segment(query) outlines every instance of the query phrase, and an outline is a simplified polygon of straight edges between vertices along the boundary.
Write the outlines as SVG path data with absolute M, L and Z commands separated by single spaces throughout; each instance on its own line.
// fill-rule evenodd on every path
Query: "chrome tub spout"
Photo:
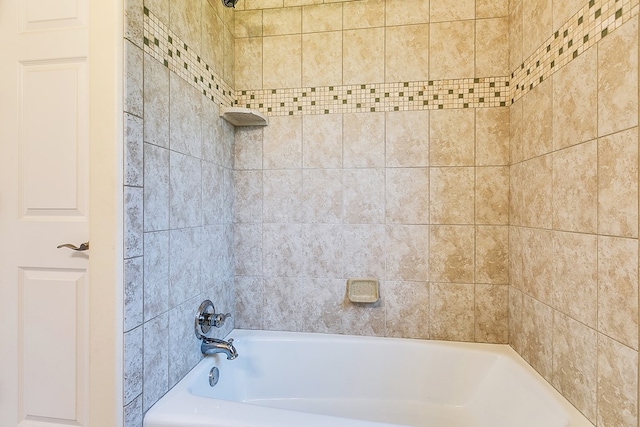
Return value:
M 229 341 L 220 340 L 215 338 L 203 337 L 201 347 L 202 354 L 209 355 L 218 353 L 222 353 L 226 354 L 228 360 L 232 360 L 239 356 L 238 355 L 237 351 L 233 345 L 233 339 L 229 339 Z

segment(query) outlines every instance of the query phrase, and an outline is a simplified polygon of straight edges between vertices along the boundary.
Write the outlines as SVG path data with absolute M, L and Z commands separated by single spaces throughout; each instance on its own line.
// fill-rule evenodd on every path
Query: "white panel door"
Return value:
M 0 427 L 87 426 L 88 412 L 88 351 L 89 251 L 77 252 L 56 246 L 66 243 L 79 245 L 89 239 L 88 194 L 88 55 L 87 0 L 0 0 Z

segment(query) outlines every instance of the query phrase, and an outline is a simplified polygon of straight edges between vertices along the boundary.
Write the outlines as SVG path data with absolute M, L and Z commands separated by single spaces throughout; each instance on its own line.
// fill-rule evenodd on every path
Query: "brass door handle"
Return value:
M 89 242 L 84 242 L 78 247 L 70 243 L 58 245 L 57 248 L 67 248 L 71 249 L 75 251 L 85 251 L 89 249 Z

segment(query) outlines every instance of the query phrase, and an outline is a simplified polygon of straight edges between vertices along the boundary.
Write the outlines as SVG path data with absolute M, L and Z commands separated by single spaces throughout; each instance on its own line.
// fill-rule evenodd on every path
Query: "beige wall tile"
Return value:
M 384 55 L 385 32 L 383 28 L 372 28 L 344 31 L 343 34 L 343 84 L 356 84 L 384 82 L 384 62 L 380 60 Z
M 473 109 L 449 109 L 445 110 L 435 110 L 430 113 L 430 164 L 433 166 L 473 166 L 475 162 L 474 160 L 475 142 L 475 115 Z
M 145 6 L 160 18 L 164 22 L 169 22 L 169 11 L 170 5 L 168 0 L 147 0 Z
M 338 224 L 302 224 L 302 248 L 303 262 L 302 273 L 304 277 L 323 278 L 336 278 L 343 277 L 342 252 L 342 226 Z
M 524 188 L 523 193 L 523 216 L 522 221 L 523 225 L 542 228 L 551 228 L 552 222 L 552 154 L 534 158 L 524 163 L 522 182 Z
M 262 59 L 263 55 L 262 44 L 262 38 L 240 38 L 235 40 L 235 82 L 237 88 L 248 89 L 262 89 L 262 72 L 263 68 Z
M 234 201 L 234 223 L 258 223 L 262 221 L 262 171 L 234 171 L 234 192 L 235 196 Z
M 430 0 L 430 14 L 431 22 L 448 21 L 453 21 L 469 19 L 475 19 L 475 0 Z
M 475 281 L 477 283 L 501 285 L 509 285 L 509 231 L 507 226 L 476 226 L 476 249 L 475 262 L 476 266 Z
M 224 26 L 223 22 L 216 14 L 213 8 L 204 0 L 203 0 L 202 13 L 203 11 L 202 22 L 202 49 L 199 54 L 206 63 L 213 67 L 217 73 L 222 74 L 224 63 Z
M 571 17 L 577 13 L 584 4 L 583 0 L 565 0 L 561 1 L 553 1 L 553 29 L 556 30 L 568 21 Z
M 554 265 L 553 258 L 553 232 L 549 230 L 522 228 L 522 239 L 523 291 L 528 295 L 548 305 L 552 305 L 552 293 L 553 269 Z
M 317 4 L 321 4 L 324 2 L 321 0 L 284 0 L 284 7 L 290 7 L 303 6 Z
M 172 30 L 192 49 L 196 52 L 201 52 L 201 35 L 202 5 L 200 1 L 178 0 L 172 0 L 170 3 L 170 15 L 169 20 Z
M 432 167 L 430 173 L 430 189 L 429 193 L 430 201 L 429 205 L 430 211 L 430 220 L 432 224 L 473 224 L 474 220 L 474 168 L 468 167 Z
M 330 32 L 303 34 L 302 39 L 302 85 L 306 87 L 321 86 L 329 86 L 342 81 L 342 65 L 343 61 L 342 54 L 342 31 Z
M 303 115 L 303 140 L 303 160 L 302 164 L 304 168 L 342 168 L 342 115 L 333 114 L 331 115 Z
M 523 99 L 523 118 L 524 116 L 522 132 L 523 137 L 522 142 L 522 150 L 523 159 L 527 159 L 549 153 L 553 148 L 553 86 L 550 80 L 546 80 L 531 91 Z
M 596 413 L 597 369 L 597 332 L 590 328 L 558 312 L 554 312 L 553 321 L 553 375 L 552 384 L 591 421 L 595 423 Z
M 638 22 L 635 18 L 631 20 L 603 39 L 598 44 L 598 135 L 602 136 L 637 125 L 638 121 Z
M 301 331 L 304 323 L 304 318 L 301 314 L 300 279 L 289 277 L 270 277 L 264 279 L 264 296 L 269 295 L 264 300 L 264 317 L 263 324 L 282 331 Z
M 597 233 L 597 165 L 598 161 L 597 154 L 597 142 L 593 141 L 555 152 L 553 156 L 553 227 L 556 229 L 589 233 Z
M 523 144 L 523 129 L 524 125 L 523 112 L 523 100 L 521 99 L 509 107 L 509 127 L 510 131 L 509 144 L 510 149 L 509 149 L 511 165 L 520 162 L 524 159 L 522 150 Z
M 427 80 L 429 77 L 429 24 L 422 24 L 420 25 L 413 25 L 390 27 L 385 27 L 385 81 L 390 82 Z
M 263 37 L 263 85 L 267 88 L 293 88 L 301 86 L 302 41 L 301 35 L 286 35 L 282 36 Z
M 342 333 L 342 328 L 341 307 L 344 297 L 344 281 L 335 279 L 305 279 L 300 281 L 301 312 L 304 313 L 303 318 L 303 330 L 318 333 Z
M 299 34 L 302 29 L 302 8 L 298 7 L 287 7 L 289 8 L 266 9 L 262 11 L 263 15 L 263 36 L 286 35 Z
M 244 127 L 235 131 L 234 148 L 234 170 L 241 170 L 262 169 L 262 159 L 263 127 Z
M 429 226 L 425 225 L 387 225 L 386 230 L 386 278 L 392 280 L 419 281 L 429 281 Z
M 552 0 L 528 0 L 523 2 L 523 57 L 527 59 L 552 33 L 552 21 L 553 15 L 552 4 Z
M 263 153 L 263 167 L 266 169 L 285 169 L 300 168 L 302 165 L 302 116 L 296 116 L 290 117 L 286 116 L 280 117 L 270 117 L 269 126 L 264 128 Z
M 225 26 L 224 35 L 223 64 L 223 73 L 222 73 L 224 81 L 233 87 L 235 87 L 235 38 L 229 29 L 230 28 Z
M 430 335 L 431 339 L 464 341 L 473 341 L 475 332 L 474 323 L 474 285 L 470 284 L 432 283 L 430 290 Z
M 513 164 L 510 168 L 509 184 L 510 188 L 509 197 L 509 220 L 511 225 L 523 225 L 524 210 L 523 201 L 524 200 L 523 196 L 524 190 L 523 179 L 526 165 L 523 163 Z
M 346 334 L 370 336 L 385 336 L 385 307 L 384 296 L 378 303 L 372 304 L 358 304 L 352 303 L 345 298 L 343 300 L 342 311 L 343 315 L 342 322 L 342 333 Z
M 524 59 L 523 54 L 523 0 L 516 2 L 510 1 L 509 28 L 509 70 L 513 71 L 522 64 Z
M 500 76 L 509 74 L 509 41 L 505 34 L 508 34 L 509 25 L 509 21 L 507 17 L 499 17 L 501 18 L 483 19 L 476 20 L 476 53 L 475 76 Z
M 520 354 L 523 354 L 523 332 L 522 325 L 523 295 L 519 290 L 515 289 L 511 286 L 509 286 L 509 345 Z
M 344 115 L 343 126 L 343 162 L 345 168 L 376 167 L 385 167 L 385 113 L 353 113 Z
M 374 277 L 381 278 L 385 277 L 385 241 L 386 235 L 385 226 L 381 224 L 348 224 L 343 226 L 343 241 L 344 277 Z
M 289 223 L 291 224 L 301 222 L 302 218 L 302 169 L 295 170 L 265 170 L 263 173 L 263 221 L 273 223 Z
M 262 18 L 263 14 L 263 10 L 256 10 L 246 11 L 238 10 L 235 12 L 234 25 L 234 35 L 236 38 L 259 37 L 263 35 L 263 22 Z
M 598 257 L 597 261 L 598 271 L 598 330 L 611 337 L 634 349 L 638 350 L 638 243 L 636 239 L 628 239 L 612 237 L 598 236 Z
M 331 31 L 338 31 L 342 29 L 343 2 L 334 3 L 303 6 L 302 19 L 303 24 L 302 29 L 304 33 Z
M 342 170 L 336 169 L 303 169 L 303 217 L 305 222 L 310 223 L 342 223 L 343 193 Z
M 303 264 L 302 251 L 302 228 L 300 224 L 263 224 L 263 275 L 267 281 L 269 277 L 285 278 L 284 277 L 296 278 L 300 276 Z M 288 287 L 280 284 L 282 288 Z M 291 313 L 295 315 L 301 315 L 298 313 Z M 270 292 L 266 295 L 272 295 Z
M 509 226 L 509 245 L 508 249 L 509 267 L 509 276 L 510 286 L 521 291 L 524 289 L 523 280 L 523 235 L 523 229 L 519 227 L 513 227 Z
M 638 131 L 636 127 L 598 140 L 598 233 L 627 237 L 638 237 Z
M 509 222 L 509 167 L 505 166 L 497 167 L 479 167 L 475 169 L 476 178 L 475 183 L 475 220 L 477 224 L 507 225 Z
M 474 279 L 474 236 L 475 233 L 474 226 L 456 225 L 432 225 L 430 233 L 430 251 L 429 258 L 430 272 L 429 276 L 431 281 L 438 282 L 469 283 L 473 283 Z
M 475 21 L 465 21 L 443 22 L 430 24 L 430 40 L 429 79 L 433 80 L 459 78 L 467 78 L 474 75 L 475 49 Z
M 636 427 L 638 420 L 637 414 L 638 408 L 638 354 L 639 353 L 599 333 L 598 340 L 598 366 L 597 405 L 598 405 L 597 426 L 613 426 Z
M 544 377 L 547 381 L 551 381 L 553 373 L 553 355 L 552 351 L 553 347 L 552 343 L 553 339 L 553 311 L 549 306 L 525 295 L 524 294 L 522 306 L 522 355 L 525 360 Z
M 553 274 L 552 278 L 553 296 L 553 305 L 556 309 L 573 318 L 591 327 L 596 328 L 598 313 L 597 257 L 598 253 L 597 236 L 592 235 L 573 233 L 553 232 Z
M 263 271 L 262 258 L 262 224 L 234 224 L 234 250 L 235 272 L 236 276 L 242 276 L 246 275 L 255 276 L 261 276 Z
M 509 286 L 479 284 L 475 284 L 475 342 L 503 343 L 507 343 L 509 339 L 509 306 L 508 302 L 509 294 Z
M 284 6 L 283 0 L 242 0 L 244 4 L 244 10 L 266 9 L 273 8 L 280 8 Z
M 409 224 L 429 224 L 429 168 L 386 168 L 386 223 Z
M 429 23 L 429 14 L 430 4 L 429 0 L 386 0 L 385 17 L 385 26 L 392 26 L 416 24 Z
M 344 2 L 343 7 L 343 25 L 344 29 L 355 29 L 362 28 L 381 27 L 385 25 L 385 0 L 360 0 L 358 1 L 354 1 Z
M 264 290 L 262 278 L 256 277 L 245 277 L 235 276 L 235 313 L 234 326 L 238 328 L 255 329 L 263 329 L 263 312 Z
M 429 111 L 407 111 L 401 112 L 385 113 L 386 129 L 386 167 L 414 167 L 429 166 Z
M 384 169 L 348 169 L 343 172 L 344 197 L 343 202 L 345 223 L 356 224 L 372 223 L 377 224 L 382 224 L 385 220 L 384 199 L 385 201 L 385 173 Z
M 509 139 L 510 129 L 510 107 L 495 107 L 493 108 L 479 108 L 475 110 L 476 137 L 475 160 L 477 166 L 486 166 L 509 165 L 510 153 Z
M 597 135 L 597 49 L 589 49 L 556 73 L 553 77 L 553 145 L 555 149 L 559 149 L 586 141 L 593 140 Z
M 385 281 L 381 285 L 381 293 L 385 295 L 386 319 L 386 336 L 404 338 L 429 339 L 429 283 L 423 282 Z
M 476 0 L 476 18 L 480 19 L 482 18 L 503 17 L 507 17 L 509 13 L 509 0 Z

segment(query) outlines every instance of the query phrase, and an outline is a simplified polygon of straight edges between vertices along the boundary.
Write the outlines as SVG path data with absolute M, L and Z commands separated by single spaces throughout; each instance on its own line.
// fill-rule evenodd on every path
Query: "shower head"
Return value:
M 235 8 L 236 3 L 237 5 L 238 0 L 222 0 L 223 5 L 228 8 Z

